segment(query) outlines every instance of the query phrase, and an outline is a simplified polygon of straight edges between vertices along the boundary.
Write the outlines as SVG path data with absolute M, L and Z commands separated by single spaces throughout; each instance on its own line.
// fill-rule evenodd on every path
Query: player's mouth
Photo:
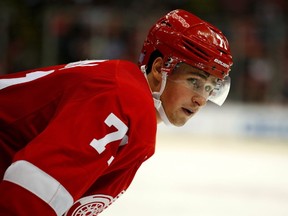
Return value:
M 191 116 L 195 113 L 192 109 L 190 109 L 182 107 L 182 110 L 185 114 L 186 115 L 190 117 Z

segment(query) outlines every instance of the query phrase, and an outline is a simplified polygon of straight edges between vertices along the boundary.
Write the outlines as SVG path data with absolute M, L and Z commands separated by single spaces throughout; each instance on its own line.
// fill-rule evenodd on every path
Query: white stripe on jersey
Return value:
M 13 85 L 29 82 L 40 78 L 45 76 L 49 75 L 49 74 L 54 72 L 54 70 L 49 70 L 51 71 L 37 71 L 29 73 L 26 74 L 25 77 L 10 78 L 0 79 L 0 90 Z
M 14 183 L 24 188 L 33 193 L 44 201 L 53 208 L 57 215 L 63 215 L 72 205 L 74 201 L 72 197 L 68 191 L 55 179 L 51 176 L 45 172 L 29 162 L 24 160 L 20 160 L 13 163 L 6 171 L 3 180 L 9 181 Z

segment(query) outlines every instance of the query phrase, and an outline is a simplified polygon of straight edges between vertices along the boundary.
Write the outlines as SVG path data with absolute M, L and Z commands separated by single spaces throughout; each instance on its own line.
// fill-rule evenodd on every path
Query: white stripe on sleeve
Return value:
M 3 180 L 9 181 L 14 183 L 28 190 L 33 193 L 44 201 L 53 208 L 57 215 L 62 215 L 72 206 L 73 202 L 73 198 L 70 194 L 58 181 L 48 174 L 31 163 L 24 160 L 20 160 L 13 163 L 6 171 Z

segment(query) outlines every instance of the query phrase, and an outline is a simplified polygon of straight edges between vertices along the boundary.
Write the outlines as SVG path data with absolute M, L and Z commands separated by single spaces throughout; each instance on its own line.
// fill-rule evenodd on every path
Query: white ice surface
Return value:
M 228 137 L 209 137 L 190 135 L 190 136 L 178 134 L 173 136 L 160 132 L 158 138 L 156 154 L 143 164 L 127 192 L 100 215 L 105 216 L 218 216 L 288 216 L 288 141 L 250 138 Z

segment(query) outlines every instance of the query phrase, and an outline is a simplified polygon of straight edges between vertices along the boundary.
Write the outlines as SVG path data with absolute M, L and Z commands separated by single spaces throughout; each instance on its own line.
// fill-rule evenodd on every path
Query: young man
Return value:
M 209 99 L 220 105 L 224 102 L 229 90 L 229 72 L 232 65 L 232 59 L 227 39 L 218 29 L 188 12 L 176 9 L 160 19 L 151 29 L 144 43 L 138 66 L 126 61 L 115 60 L 109 61 L 83 61 L 33 70 L 8 75 L 0 78 L 0 174 L 3 179 L 0 186 L 0 215 L 96 215 L 107 207 L 126 191 L 140 165 L 154 153 L 157 123 L 163 122 L 168 125 L 183 126 Z

